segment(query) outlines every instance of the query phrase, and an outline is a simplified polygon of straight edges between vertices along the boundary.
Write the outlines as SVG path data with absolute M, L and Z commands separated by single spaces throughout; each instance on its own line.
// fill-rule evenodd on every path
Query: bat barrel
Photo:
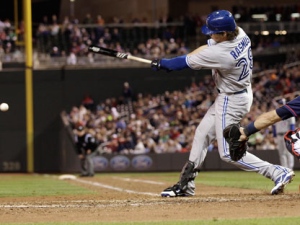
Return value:
M 95 46 L 90 46 L 89 45 L 88 50 L 95 53 L 109 56 L 113 57 L 117 57 L 118 52 L 114 50 L 101 47 Z

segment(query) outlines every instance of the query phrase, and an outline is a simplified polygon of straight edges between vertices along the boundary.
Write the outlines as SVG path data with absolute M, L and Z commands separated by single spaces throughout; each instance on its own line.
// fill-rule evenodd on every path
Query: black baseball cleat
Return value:
M 165 190 L 161 192 L 161 197 L 188 197 L 193 195 L 189 194 L 182 190 L 178 184 L 175 184 L 174 186 L 166 188 Z

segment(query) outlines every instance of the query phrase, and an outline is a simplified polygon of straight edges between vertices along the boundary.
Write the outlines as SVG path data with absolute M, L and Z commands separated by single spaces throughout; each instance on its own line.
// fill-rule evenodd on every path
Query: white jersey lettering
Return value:
M 241 52 L 243 52 L 248 45 L 250 46 L 250 40 L 247 36 L 245 37 L 244 37 L 240 43 L 239 43 L 235 49 L 236 50 L 231 51 L 230 54 L 235 58 L 233 59 L 237 59 Z
M 217 90 L 218 89 L 221 93 L 234 93 L 243 90 L 247 88 L 251 85 L 251 80 L 253 64 L 253 59 L 251 49 L 251 41 L 242 28 L 239 28 L 239 34 L 234 40 L 217 43 L 208 39 L 209 46 L 206 48 L 198 52 L 187 57 L 187 63 L 191 69 L 200 69 L 204 68 L 208 69 L 212 69 Z M 214 74 L 215 69 L 219 73 Z

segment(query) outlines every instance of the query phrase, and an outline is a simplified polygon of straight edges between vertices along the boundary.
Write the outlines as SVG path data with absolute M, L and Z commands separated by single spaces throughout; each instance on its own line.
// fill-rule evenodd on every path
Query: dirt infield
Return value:
M 300 193 L 287 191 L 284 195 L 272 196 L 266 191 L 233 188 L 215 187 L 201 185 L 197 185 L 196 196 L 192 197 L 178 198 L 163 198 L 159 196 L 160 191 L 165 188 L 167 184 L 156 179 L 147 177 L 147 180 L 141 178 L 135 179 L 113 177 L 109 178 L 99 176 L 91 178 L 79 178 L 75 180 L 65 180 L 61 182 L 69 182 L 73 185 L 81 185 L 87 188 L 94 190 L 96 194 L 80 196 L 67 196 L 32 198 L 2 198 L 0 204 L 0 223 L 16 222 L 20 223 L 53 222 L 110 222 L 157 221 L 197 220 L 204 219 L 213 220 L 220 219 L 276 217 L 288 217 L 299 216 L 300 200 Z

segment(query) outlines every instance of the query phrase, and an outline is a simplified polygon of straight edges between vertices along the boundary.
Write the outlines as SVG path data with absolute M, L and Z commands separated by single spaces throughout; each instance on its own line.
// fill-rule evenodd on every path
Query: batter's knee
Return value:
M 231 162 L 232 161 L 230 155 L 223 154 L 222 156 L 220 153 L 220 159 L 225 162 Z

